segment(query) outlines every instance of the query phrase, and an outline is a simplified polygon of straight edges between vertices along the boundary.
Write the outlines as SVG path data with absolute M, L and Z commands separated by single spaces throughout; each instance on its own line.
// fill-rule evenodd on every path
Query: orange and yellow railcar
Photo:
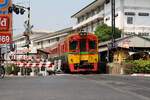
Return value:
M 52 54 L 51 57 L 57 56 L 62 61 L 61 66 L 62 71 L 67 72 L 72 72 L 70 73 L 78 72 L 76 73 L 83 72 L 95 72 L 99 71 L 98 62 L 99 62 L 98 49 L 98 40 L 97 36 L 91 33 L 84 32 L 80 32 L 80 33 L 71 34 L 66 37 L 63 41 L 61 41 L 52 48 L 54 49 L 51 49 Z

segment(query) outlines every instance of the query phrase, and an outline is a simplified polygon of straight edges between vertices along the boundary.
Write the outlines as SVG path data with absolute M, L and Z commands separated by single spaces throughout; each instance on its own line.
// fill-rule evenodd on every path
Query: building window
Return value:
M 137 34 L 140 36 L 149 36 L 149 33 L 145 32 L 144 33 L 140 32 Z
M 93 16 L 95 15 L 95 11 L 93 9 L 91 12 L 92 17 Z
M 110 0 L 105 0 L 106 5 L 107 4 L 110 3 Z
M 52 38 L 54 39 L 51 39 L 51 42 L 56 42 L 56 38 Z
M 133 24 L 133 17 L 127 17 L 127 24 Z
M 51 40 L 48 40 L 48 43 L 51 43 Z
M 97 15 L 100 11 L 100 7 L 99 5 L 96 9 Z
M 84 16 L 81 17 L 81 22 L 84 21 Z
M 88 12 L 86 15 L 86 19 L 87 19 L 91 16 L 90 15 Z
M 125 15 L 135 16 L 135 13 L 133 12 L 125 12 Z
M 38 42 L 37 45 L 40 45 L 40 42 Z
M 60 39 L 60 37 L 58 37 L 57 36 L 56 41 L 59 41 Z
M 94 9 L 94 15 L 98 14 L 97 13 L 97 9 Z
M 138 13 L 139 16 L 149 16 L 149 13 Z
M 80 18 L 81 17 L 77 18 L 77 22 L 80 23 Z

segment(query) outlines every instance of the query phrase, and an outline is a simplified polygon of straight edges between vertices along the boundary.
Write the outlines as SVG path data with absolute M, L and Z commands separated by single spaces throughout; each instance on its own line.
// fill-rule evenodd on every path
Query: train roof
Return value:
M 81 34 L 80 32 L 76 33 L 73 33 L 67 36 L 68 38 L 73 36 L 77 36 Z M 88 35 L 97 36 L 95 34 L 88 32 L 82 32 Z

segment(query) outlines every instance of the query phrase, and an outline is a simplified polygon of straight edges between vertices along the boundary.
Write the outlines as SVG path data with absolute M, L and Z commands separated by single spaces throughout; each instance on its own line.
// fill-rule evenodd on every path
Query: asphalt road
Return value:
M 149 78 L 139 78 L 127 77 L 119 76 L 115 77 L 107 75 L 54 75 L 47 77 L 7 77 L 3 79 L 0 80 L 0 100 L 150 100 L 150 87 L 148 84 L 150 80 Z

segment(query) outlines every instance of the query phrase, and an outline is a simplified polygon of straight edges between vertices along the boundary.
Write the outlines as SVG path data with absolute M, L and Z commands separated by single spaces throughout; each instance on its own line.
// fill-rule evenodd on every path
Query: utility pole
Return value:
M 31 29 L 33 28 L 33 24 L 31 27 L 30 20 L 30 7 L 26 8 L 28 11 L 28 17 L 27 21 L 24 22 L 25 30 L 24 35 L 26 38 L 26 45 L 29 50 L 29 45 L 31 42 L 30 41 L 30 37 L 28 36 L 32 33 Z
M 29 35 L 31 34 L 31 30 L 30 19 L 30 7 L 26 8 L 28 12 L 28 17 L 27 21 L 25 21 L 24 25 L 25 23 L 25 31 L 23 35 L 26 37 L 26 44 L 25 44 L 28 50 L 27 53 L 27 57 L 29 57 L 29 50 L 31 42 L 30 39 Z M 25 70 L 25 76 L 27 72 L 27 71 L 26 67 Z M 28 64 L 28 59 L 27 62 Z
M 112 48 L 114 48 L 115 44 L 114 45 L 115 39 L 114 40 L 115 28 L 115 0 L 111 0 L 111 10 L 112 14 L 111 12 L 112 19 L 112 23 L 111 21 L 112 25 Z
M 107 51 L 107 62 L 110 62 L 110 50 L 115 47 L 115 41 L 114 37 L 115 31 L 115 0 L 107 0 L 105 2 L 106 4 L 110 2 L 111 1 L 111 17 L 112 21 L 111 19 L 112 32 L 110 33 L 112 33 L 111 38 L 112 36 L 111 41 L 111 43 L 108 43 L 107 46 L 108 50 Z

